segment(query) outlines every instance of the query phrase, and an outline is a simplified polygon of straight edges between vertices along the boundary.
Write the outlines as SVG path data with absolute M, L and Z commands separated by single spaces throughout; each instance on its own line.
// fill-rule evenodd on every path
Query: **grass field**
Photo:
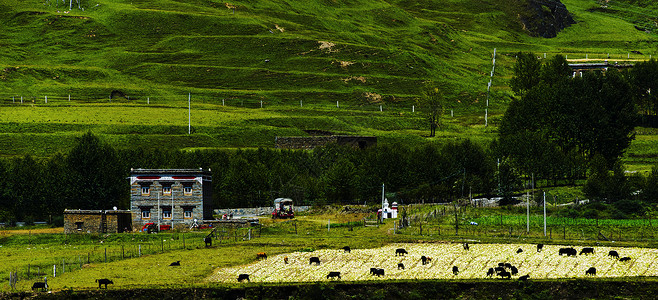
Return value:
M 106 1 L 82 4 L 84 11 L 48 1 L 21 2 L 0 0 L 3 30 L 0 34 L 0 83 L 0 156 L 34 155 L 42 158 L 71 148 L 76 137 L 90 130 L 119 148 L 168 147 L 179 149 L 272 147 L 275 136 L 307 135 L 303 130 L 320 130 L 337 134 L 376 135 L 382 143 L 422 143 L 468 138 L 484 144 L 494 139 L 497 122 L 511 98 L 507 84 L 516 51 L 531 51 L 549 56 L 560 53 L 573 60 L 602 58 L 640 60 L 656 55 L 656 34 L 638 31 L 633 27 L 652 14 L 645 7 L 616 1 L 606 10 L 598 10 L 596 1 L 563 1 L 577 22 L 553 39 L 529 37 L 516 21 L 520 1 L 493 3 L 477 0 L 459 0 L 438 4 L 426 1 L 354 1 L 342 6 L 323 1 L 277 3 L 269 1 L 230 2 Z M 427 139 L 428 130 L 418 107 L 412 110 L 426 83 L 440 82 L 447 101 L 444 123 L 437 138 Z M 625 159 L 631 170 L 646 171 L 656 152 L 649 136 L 639 135 Z M 486 89 L 494 47 L 497 51 L 496 68 L 490 102 L 489 127 L 485 127 Z M 187 93 L 192 93 L 192 135 L 187 135 Z M 119 90 L 129 98 L 108 99 L 112 90 Z
M 556 233 L 549 237 L 534 235 L 508 235 L 506 229 L 494 224 L 482 224 L 479 231 L 461 229 L 458 235 L 447 225 L 440 234 L 426 223 L 421 226 L 413 220 L 407 228 L 394 230 L 393 222 L 389 220 L 377 227 L 363 227 L 362 219 L 374 217 L 369 213 L 345 213 L 331 208 L 302 215 L 292 221 L 261 219 L 262 228 L 221 231 L 211 247 L 204 247 L 203 238 L 208 232 L 175 232 L 154 234 L 138 233 L 116 234 L 67 235 L 36 229 L 26 231 L 4 230 L 0 235 L 2 256 L 0 256 L 0 292 L 10 292 L 8 272 L 18 272 L 20 277 L 15 290 L 28 291 L 33 283 L 46 275 L 52 291 L 80 291 L 98 289 L 94 279 L 109 278 L 115 282 L 109 289 L 232 287 L 243 286 L 237 282 L 237 274 L 249 273 L 254 284 L 285 282 L 324 282 L 328 271 L 341 271 L 344 281 L 368 282 L 373 280 L 442 279 L 481 280 L 485 277 L 487 269 L 500 262 L 510 262 L 519 268 L 520 275 L 530 274 L 531 279 L 582 278 L 586 269 L 593 266 L 598 269 L 597 278 L 620 276 L 629 280 L 636 276 L 655 276 L 656 237 L 648 234 L 643 238 L 608 241 L 598 239 L 593 235 L 568 235 L 566 240 Z M 559 245 L 575 245 L 577 249 L 587 246 L 596 247 L 595 255 L 581 255 L 575 258 L 557 256 Z M 617 250 L 620 255 L 632 257 L 631 263 L 623 264 L 606 256 L 609 250 Z M 371 267 L 386 268 L 386 276 L 381 278 L 370 276 L 368 272 Z M 646 225 L 629 223 L 625 231 L 652 231 Z M 309 256 L 321 256 L 322 263 L 317 267 L 308 265 Z M 410 253 L 407 257 L 394 257 L 394 249 L 403 247 Z M 419 260 L 421 255 L 433 257 L 432 264 L 423 266 Z M 259 262 L 255 257 L 257 252 L 266 252 L 269 258 Z M 545 243 L 545 250 L 539 254 L 535 251 L 535 243 Z M 464 251 L 460 244 L 466 240 L 471 246 L 469 252 Z M 452 275 L 451 265 L 459 265 L 459 276 Z M 570 232 L 578 230 L 581 225 L 566 225 Z M 397 262 L 405 263 L 405 271 L 397 270 Z M 499 212 L 482 210 L 482 217 Z M 343 246 L 351 246 L 352 253 L 343 253 Z M 169 267 L 173 261 L 180 261 L 181 267 Z M 290 259 L 288 266 L 282 261 L 285 255 Z M 522 248 L 524 253 L 516 254 L 517 248 Z M 53 264 L 57 273 L 53 277 Z

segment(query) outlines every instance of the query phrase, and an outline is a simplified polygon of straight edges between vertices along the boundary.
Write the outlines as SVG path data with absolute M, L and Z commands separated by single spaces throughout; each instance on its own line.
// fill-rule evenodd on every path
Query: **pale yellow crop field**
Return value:
M 658 249 L 647 248 L 595 247 L 595 254 L 570 257 L 557 255 L 559 248 L 568 246 L 545 245 L 542 252 L 536 252 L 536 245 L 526 244 L 471 244 L 469 251 L 464 250 L 462 244 L 448 243 L 425 243 L 421 244 L 394 244 L 374 249 L 353 249 L 349 254 L 341 250 L 319 250 L 312 252 L 297 252 L 278 255 L 247 265 L 219 269 L 207 279 L 212 282 L 237 282 L 238 274 L 249 274 L 251 282 L 309 282 L 334 280 L 325 278 L 330 271 L 340 272 L 342 281 L 409 279 L 467 279 L 486 278 L 487 270 L 501 262 L 510 263 L 518 268 L 519 273 L 511 279 L 527 274 L 532 278 L 567 278 L 586 277 L 585 273 L 591 266 L 596 268 L 598 277 L 658 276 Z M 616 250 L 621 257 L 632 257 L 630 262 L 621 262 L 607 255 L 610 250 Z M 373 267 L 385 269 L 385 276 L 379 277 L 368 274 Z M 309 265 L 309 257 L 319 256 L 321 265 Z M 405 256 L 395 256 L 396 248 L 404 248 L 409 253 Z M 421 256 L 428 256 L 432 258 L 432 262 L 422 266 Z M 457 266 L 460 272 L 457 276 L 452 273 L 452 266 Z M 406 269 L 397 269 L 398 263 L 403 263 Z M 584 247 L 573 247 L 579 252 Z M 284 263 L 284 257 L 288 257 L 289 263 Z M 520 253 L 515 253 L 519 248 L 524 250 Z

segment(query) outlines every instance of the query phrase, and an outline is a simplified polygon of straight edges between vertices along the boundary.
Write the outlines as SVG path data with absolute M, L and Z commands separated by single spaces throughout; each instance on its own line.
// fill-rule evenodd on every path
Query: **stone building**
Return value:
M 205 170 L 201 169 L 132 169 L 130 177 L 131 192 L 130 207 L 132 214 L 132 225 L 137 230 L 141 230 L 144 224 L 150 223 L 171 225 L 175 228 L 185 227 L 189 228 L 196 220 L 199 224 L 204 220 L 212 220 L 212 181 L 210 169 Z
M 127 210 L 90 210 L 66 209 L 64 212 L 64 231 L 66 234 L 77 233 L 120 233 L 131 229 L 131 211 Z

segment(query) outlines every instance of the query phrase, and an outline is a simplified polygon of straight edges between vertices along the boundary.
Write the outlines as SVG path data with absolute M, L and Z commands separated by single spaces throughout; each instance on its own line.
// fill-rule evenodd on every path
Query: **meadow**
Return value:
M 0 92 L 0 157 L 26 156 L 47 157 L 70 149 L 79 135 L 90 130 L 118 148 L 171 148 L 183 150 L 258 147 L 272 147 L 276 136 L 308 135 L 307 130 L 318 130 L 335 134 L 376 135 L 381 143 L 432 143 L 467 138 L 485 144 L 495 138 L 497 123 L 512 97 L 508 84 L 517 51 L 532 51 L 543 57 L 561 54 L 572 60 L 645 60 L 656 55 L 655 34 L 638 31 L 633 26 L 651 15 L 651 11 L 618 0 L 608 4 L 610 9 L 601 10 L 595 1 L 563 1 L 578 23 L 563 30 L 555 39 L 530 37 L 516 22 L 519 2 L 485 3 L 475 0 L 452 1 L 439 5 L 425 1 L 354 1 L 342 7 L 321 1 L 279 4 L 268 1 L 231 2 L 97 1 L 96 5 L 82 3 L 83 11 L 51 1 L 22 2 L 0 1 L 5 31 L 1 36 Z M 428 138 L 429 129 L 417 100 L 427 86 L 437 86 L 445 93 L 446 107 L 438 137 Z M 656 152 L 650 135 L 639 134 L 624 160 L 631 171 L 647 171 Z M 192 99 L 192 133 L 188 135 L 187 102 L 189 93 Z M 496 66 L 489 96 L 486 89 L 496 48 Z M 120 91 L 125 97 L 109 98 L 112 91 Z M 490 111 L 485 122 L 487 103 Z
M 2 254 L 0 258 L 0 290 L 5 293 L 30 290 L 31 284 L 46 276 L 52 292 L 83 292 L 98 289 L 95 279 L 108 278 L 114 281 L 109 290 L 212 288 L 234 288 L 264 284 L 294 283 L 308 282 L 312 284 L 327 282 L 327 271 L 340 271 L 343 276 L 340 282 L 397 282 L 407 280 L 492 280 L 485 277 L 487 269 L 500 262 L 510 262 L 519 268 L 519 275 L 530 274 L 531 280 L 543 280 L 585 278 L 583 271 L 592 266 L 598 268 L 597 278 L 615 277 L 625 280 L 655 276 L 656 237 L 648 234 L 645 238 L 606 241 L 593 235 L 573 235 L 563 239 L 560 233 L 545 237 L 537 234 L 507 234 L 506 228 L 493 224 L 479 224 L 481 231 L 461 230 L 457 233 L 447 224 L 441 232 L 429 230 L 431 224 L 413 221 L 417 214 L 410 214 L 410 225 L 400 230 L 399 221 L 387 220 L 378 226 L 363 226 L 363 219 L 375 216 L 370 210 L 361 208 L 362 212 L 348 213 L 339 208 L 326 208 L 298 216 L 295 220 L 260 219 L 262 227 L 227 229 L 213 239 L 212 247 L 204 247 L 203 238 L 209 231 L 178 231 L 153 234 L 142 233 L 67 235 L 30 229 L 26 231 L 2 230 Z M 594 246 L 595 255 L 580 255 L 576 258 L 557 256 L 557 249 L 565 245 L 580 247 Z M 632 257 L 631 263 L 621 263 L 607 256 L 608 250 L 617 250 L 620 255 Z M 386 277 L 370 276 L 368 272 L 371 267 L 386 268 Z M 251 273 L 253 283 L 237 283 L 237 274 Z M 9 272 L 17 272 L 19 277 L 15 290 L 9 287 Z M 646 226 L 629 224 L 625 231 L 654 230 Z M 309 256 L 321 257 L 321 266 L 308 266 Z M 394 249 L 404 247 L 410 255 L 395 258 Z M 433 257 L 432 263 L 424 266 L 420 263 L 420 255 Z M 266 252 L 269 258 L 259 261 L 256 257 L 257 252 Z M 479 212 L 483 216 L 500 213 L 499 209 Z M 535 243 L 545 243 L 544 251 L 536 253 Z M 451 270 L 452 265 L 459 265 L 460 275 L 454 276 Z M 581 225 L 567 225 L 569 231 L 578 231 Z M 441 206 L 425 205 L 427 210 L 440 210 Z M 396 270 L 397 262 L 405 263 L 405 270 Z M 463 251 L 462 242 L 470 243 L 470 251 Z M 539 233 L 542 228 L 533 224 L 531 231 Z M 351 253 L 343 253 L 343 246 L 351 246 Z M 181 267 L 173 267 L 168 264 L 180 260 Z M 290 264 L 282 262 L 287 255 Z M 525 251 L 516 254 L 518 247 Z M 53 264 L 57 272 L 53 277 Z

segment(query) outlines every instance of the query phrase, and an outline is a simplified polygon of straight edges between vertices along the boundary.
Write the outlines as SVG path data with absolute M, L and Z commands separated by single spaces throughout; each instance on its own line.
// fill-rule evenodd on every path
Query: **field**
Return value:
M 516 51 L 531 51 L 548 56 L 562 54 L 573 60 L 591 59 L 642 60 L 657 56 L 656 34 L 637 31 L 633 24 L 647 26 L 653 4 L 631 5 L 623 1 L 612 1 L 608 10 L 597 9 L 596 1 L 563 0 L 577 22 L 552 39 L 529 37 L 516 20 L 520 1 L 490 2 L 475 0 L 459 0 L 445 3 L 371 0 L 353 1 L 344 7 L 321 1 L 280 4 L 269 1 L 235 1 L 231 3 L 188 1 L 99 1 L 95 4 L 82 3 L 83 9 L 70 10 L 56 1 L 0 1 L 4 32 L 0 36 L 0 56 L 0 157 L 26 156 L 47 157 L 69 150 L 81 134 L 90 130 L 117 148 L 168 148 L 187 150 L 215 148 L 272 147 L 275 136 L 309 135 L 304 130 L 319 130 L 335 134 L 376 135 L 381 143 L 431 143 L 466 138 L 485 144 L 496 137 L 496 124 L 511 99 L 508 83 Z M 447 102 L 443 123 L 436 138 L 427 138 L 428 129 L 419 107 L 413 108 L 425 85 L 441 82 Z M 630 170 L 644 172 L 655 162 L 656 149 L 652 134 L 640 134 L 624 160 Z M 490 100 L 488 124 L 485 128 L 486 91 L 494 47 L 497 51 L 496 68 Z M 192 99 L 192 134 L 188 135 L 187 104 L 189 92 Z M 108 98 L 114 90 L 121 91 L 126 97 Z
M 100 278 L 109 278 L 115 283 L 108 288 L 110 292 L 165 289 L 178 290 L 196 289 L 229 290 L 263 286 L 336 284 L 340 283 L 365 284 L 391 283 L 408 282 L 475 282 L 479 285 L 488 282 L 508 282 L 485 277 L 487 270 L 501 262 L 511 263 L 518 268 L 519 274 L 512 277 L 514 282 L 519 276 L 528 274 L 533 282 L 572 280 L 614 280 L 626 283 L 639 282 L 658 276 L 658 267 L 653 263 L 658 257 L 654 227 L 639 223 L 600 226 L 607 236 L 610 229 L 623 230 L 624 240 L 602 241 L 594 233 L 578 234 L 583 225 L 548 224 L 552 229 L 567 227 L 566 240 L 560 234 L 544 237 L 538 224 L 531 224 L 531 234 L 508 234 L 508 224 L 520 216 L 505 211 L 503 226 L 484 223 L 474 230 L 461 223 L 458 235 L 446 219 L 438 229 L 434 227 L 438 220 L 416 221 L 428 211 L 440 210 L 442 206 L 418 205 L 409 210 L 412 220 L 407 228 L 396 229 L 391 219 L 376 227 L 363 227 L 363 218 L 372 218 L 373 214 L 365 212 L 345 213 L 339 206 L 302 214 L 292 221 L 261 218 L 262 227 L 220 230 L 211 247 L 204 247 L 203 238 L 209 231 L 178 231 L 155 234 L 140 233 L 73 235 L 54 233 L 49 229 L 1 230 L 0 293 L 29 291 L 32 283 L 46 277 L 52 291 L 62 296 L 66 293 L 91 293 L 99 287 L 94 281 Z M 572 257 L 558 256 L 558 249 L 565 245 L 580 248 L 591 246 L 595 248 L 595 254 Z M 465 215 L 479 214 L 483 218 L 495 220 L 503 211 L 499 209 L 471 209 L 459 213 Z M 617 250 L 620 256 L 630 256 L 632 261 L 623 263 L 607 256 L 608 250 Z M 9 285 L 9 272 L 17 272 L 19 278 L 14 290 Z M 380 277 L 369 275 L 370 268 L 383 268 L 386 276 Z M 326 275 L 331 271 L 341 271 L 341 280 L 327 280 Z M 238 274 L 250 274 L 251 283 L 237 283 Z M 585 276 L 584 271 L 591 267 L 597 268 L 597 277 Z M 405 248 L 409 254 L 403 257 L 394 255 L 396 248 Z M 319 266 L 309 264 L 310 256 L 318 256 L 322 262 Z M 420 259 L 422 255 L 432 257 L 431 263 L 422 266 Z M 257 252 L 267 252 L 267 260 L 256 259 Z M 542 253 L 535 251 L 536 243 L 545 243 Z M 459 275 L 452 275 L 452 266 L 459 266 Z M 463 250 L 462 241 L 470 244 L 470 251 Z M 168 266 L 173 261 L 180 261 L 181 267 Z M 353 249 L 346 254 L 341 248 L 348 245 Z M 631 235 L 630 231 L 643 233 L 643 237 Z M 396 268 L 401 261 L 405 266 L 404 271 Z M 288 257 L 290 264 L 284 264 L 284 257 Z M 521 247 L 523 252 L 515 253 Z
M 575 257 L 559 256 L 558 251 L 563 245 L 546 245 L 540 253 L 536 251 L 536 245 L 526 244 L 471 244 L 468 251 L 463 249 L 462 244 L 446 243 L 425 243 L 421 244 L 392 244 L 384 247 L 371 249 L 353 249 L 348 254 L 341 250 L 319 250 L 312 252 L 299 252 L 280 254 L 248 265 L 218 269 L 208 280 L 212 282 L 234 283 L 240 274 L 249 274 L 251 282 L 269 282 L 278 283 L 311 282 L 333 280 L 325 278 L 330 271 L 339 271 L 343 281 L 392 280 L 415 279 L 419 280 L 438 279 L 487 279 L 486 273 L 489 268 L 497 267 L 500 262 L 509 263 L 518 268 L 519 274 L 513 278 L 527 274 L 533 279 L 557 279 L 586 277 L 585 272 L 591 267 L 596 267 L 596 277 L 617 277 L 658 276 L 658 264 L 654 263 L 658 256 L 658 249 L 606 247 L 595 247 L 595 253 L 590 255 L 579 255 Z M 633 257 L 631 262 L 621 262 L 608 256 L 609 250 L 617 250 L 621 256 Z M 384 268 L 385 276 L 374 276 L 370 274 L 370 268 Z M 405 256 L 394 256 L 396 248 L 403 248 L 410 253 Z M 319 257 L 321 265 L 309 264 L 309 257 Z M 421 264 L 421 256 L 428 256 L 432 258 L 431 262 L 425 265 Z M 456 266 L 460 269 L 456 276 L 452 271 L 452 266 Z M 403 263 L 406 269 L 397 269 L 398 263 Z M 516 253 L 517 249 L 524 249 L 522 253 Z M 284 263 L 284 257 L 288 257 L 288 264 Z

